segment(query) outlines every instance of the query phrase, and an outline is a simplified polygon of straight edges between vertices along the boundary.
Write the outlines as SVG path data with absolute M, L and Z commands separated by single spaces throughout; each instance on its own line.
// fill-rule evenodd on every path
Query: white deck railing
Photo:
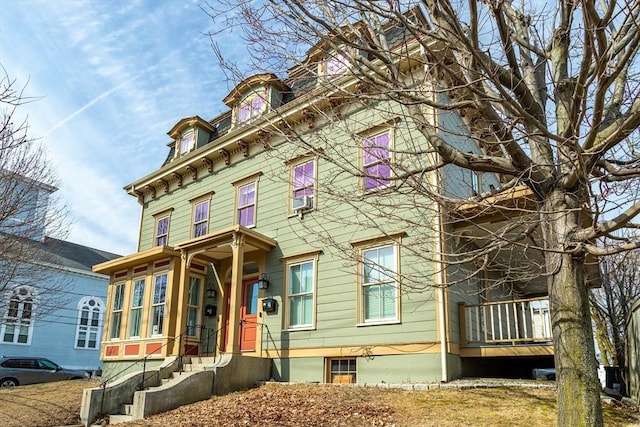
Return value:
M 551 341 L 551 330 L 548 298 L 538 298 L 517 300 L 470 305 L 459 303 L 460 312 L 461 340 L 462 345 L 471 344 L 521 344 Z

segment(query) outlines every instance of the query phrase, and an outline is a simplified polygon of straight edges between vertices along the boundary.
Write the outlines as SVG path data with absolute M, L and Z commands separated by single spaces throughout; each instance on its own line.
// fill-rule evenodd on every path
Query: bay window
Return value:
M 155 276 L 154 278 L 153 295 L 151 311 L 151 335 L 153 336 L 162 335 L 164 322 L 167 281 L 168 273 L 163 273 Z
M 109 335 L 110 339 L 119 339 L 122 319 L 124 298 L 125 283 L 120 283 L 115 285 L 114 285 L 112 306 L 110 328 L 110 333 Z
M 131 298 L 130 324 L 129 329 L 129 337 L 141 337 L 141 331 L 142 319 L 144 300 L 145 282 L 145 278 L 135 279 L 134 281 Z

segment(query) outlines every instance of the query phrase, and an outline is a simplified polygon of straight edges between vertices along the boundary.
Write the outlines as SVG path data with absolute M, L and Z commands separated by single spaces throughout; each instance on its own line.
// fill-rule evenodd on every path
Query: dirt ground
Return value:
M 476 388 L 461 390 L 444 389 L 424 391 L 321 385 L 304 385 L 269 384 L 250 390 L 217 397 L 122 426 L 226 427 L 271 426 L 357 427 L 364 426 L 426 427 L 431 426 L 498 426 L 531 427 L 555 425 L 556 397 L 554 389 L 528 388 Z M 47 427 L 79 424 L 79 409 L 83 389 L 97 386 L 99 381 L 79 380 L 0 389 L 0 427 Z M 635 407 L 619 404 L 605 404 L 605 426 L 640 426 L 640 414 Z

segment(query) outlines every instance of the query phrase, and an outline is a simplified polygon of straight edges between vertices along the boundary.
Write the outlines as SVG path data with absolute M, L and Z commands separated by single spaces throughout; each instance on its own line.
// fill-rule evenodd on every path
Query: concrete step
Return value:
M 215 363 L 219 358 L 217 358 L 212 356 L 210 357 L 192 357 L 191 363 L 195 363 L 204 365 L 209 366 L 213 366 Z
M 109 424 L 119 424 L 133 421 L 133 416 L 131 415 L 125 415 L 119 414 L 117 415 L 110 415 L 109 418 Z
M 208 365 L 197 363 L 189 363 L 191 364 L 187 364 L 183 365 L 183 371 L 187 372 L 200 371 L 205 370 Z
M 123 411 L 122 411 L 124 415 L 132 415 L 133 409 L 133 404 L 127 404 L 123 405 Z

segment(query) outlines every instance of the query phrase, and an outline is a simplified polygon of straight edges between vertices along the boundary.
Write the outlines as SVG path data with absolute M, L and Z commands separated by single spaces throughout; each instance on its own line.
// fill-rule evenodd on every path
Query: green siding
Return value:
M 324 358 L 320 357 L 310 357 L 307 358 L 274 359 L 272 369 L 273 379 L 277 381 L 308 382 L 315 382 L 324 383 Z
M 440 363 L 440 354 L 408 354 L 406 355 L 380 356 L 369 358 L 361 357 L 357 359 L 357 367 L 358 383 L 386 383 L 390 384 L 409 383 L 422 383 L 439 382 L 441 378 Z
M 441 378 L 440 363 L 440 354 L 408 354 L 404 355 L 361 357 L 356 358 L 357 382 L 363 384 L 372 384 L 385 383 L 390 384 L 413 383 L 428 383 L 439 382 Z M 272 371 L 274 380 L 279 381 L 310 382 L 325 382 L 325 358 L 319 357 L 309 357 L 307 358 L 274 359 Z
M 437 338 L 436 312 L 433 289 L 434 271 L 433 265 L 406 248 L 400 248 L 400 270 L 404 278 L 400 288 L 401 302 L 400 323 L 359 326 L 356 300 L 358 291 L 355 260 L 345 254 L 352 249 L 351 242 L 381 236 L 380 228 L 390 233 L 404 232 L 403 245 L 425 240 L 424 246 L 429 250 L 434 247 L 428 234 L 433 213 L 429 210 L 421 211 L 397 195 L 369 195 L 365 197 L 390 202 L 389 213 L 414 220 L 415 225 L 408 227 L 406 222 L 390 217 L 380 223 L 359 221 L 357 212 L 352 206 L 329 195 L 338 192 L 359 197 L 357 178 L 320 159 L 318 163 L 318 193 L 316 209 L 306 213 L 302 219 L 288 214 L 288 166 L 283 162 L 305 152 L 272 140 L 273 149 L 265 150 L 255 146 L 251 147 L 251 155 L 245 158 L 241 152 L 232 153 L 232 165 L 226 166 L 217 161 L 213 174 L 201 168 L 196 181 L 185 173 L 181 187 L 172 181 L 168 194 L 159 189 L 155 199 L 145 202 L 141 228 L 140 250 L 151 248 L 154 240 L 154 214 L 172 208 L 169 232 L 169 245 L 175 245 L 190 239 L 191 221 L 191 200 L 210 192 L 215 192 L 211 199 L 209 232 L 233 225 L 235 193 L 234 182 L 260 172 L 257 196 L 257 222 L 256 231 L 277 240 L 277 247 L 266 255 L 266 269 L 271 285 L 264 295 L 278 300 L 278 312 L 263 315 L 264 328 L 263 347 L 291 349 L 362 346 L 362 352 L 352 356 L 362 356 L 367 346 L 386 346 L 388 351 L 397 351 L 393 347 L 402 344 L 435 342 Z M 285 300 L 284 267 L 281 258 L 312 251 L 322 249 L 317 266 L 316 322 L 313 331 L 282 331 L 287 304 Z M 440 375 L 439 355 L 414 355 L 416 356 L 377 357 L 369 362 L 359 358 L 363 376 L 369 381 L 402 381 L 414 376 L 416 381 L 431 381 Z M 323 381 L 324 358 L 305 358 L 277 361 L 274 370 L 281 379 L 300 381 Z M 334 150 L 355 162 L 358 155 L 352 136 L 332 125 L 324 126 L 318 125 L 310 136 L 327 150 Z M 356 110 L 347 114 L 357 125 L 355 131 L 359 132 L 401 115 L 382 105 L 380 110 L 386 113 L 378 119 L 372 118 L 369 110 Z M 397 122 L 395 130 L 395 147 L 399 149 L 417 143 L 409 133 L 407 123 Z M 331 236 L 346 253 L 322 242 L 326 236 Z M 398 373 L 392 374 L 394 366 Z M 424 205 L 425 200 L 416 203 Z

